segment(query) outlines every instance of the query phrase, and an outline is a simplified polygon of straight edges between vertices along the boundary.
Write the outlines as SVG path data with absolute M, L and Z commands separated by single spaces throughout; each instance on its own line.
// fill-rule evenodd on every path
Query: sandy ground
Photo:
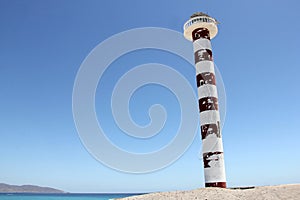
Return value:
M 121 200 L 155 200 L 159 199 L 174 200 L 187 200 L 191 199 L 196 200 L 194 199 L 203 200 L 280 200 L 300 200 L 300 184 L 288 184 L 290 185 L 266 186 L 261 187 L 257 187 L 250 189 L 233 189 L 211 188 L 203 188 L 190 191 L 181 191 L 167 192 L 153 193 L 144 195 L 129 197 Z

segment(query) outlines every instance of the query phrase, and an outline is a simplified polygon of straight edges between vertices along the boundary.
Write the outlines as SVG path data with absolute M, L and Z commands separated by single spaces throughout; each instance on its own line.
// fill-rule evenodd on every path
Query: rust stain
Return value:
M 212 51 L 209 49 L 201 49 L 199 50 L 194 53 L 195 63 L 197 63 L 203 61 L 213 61 L 212 55 Z
M 203 85 L 209 84 L 214 85 L 216 85 L 216 79 L 214 73 L 206 72 L 204 73 L 198 74 L 197 77 L 197 87 L 199 87 Z
M 199 108 L 200 112 L 206 111 L 209 110 L 218 110 L 218 98 L 214 97 L 204 97 L 199 100 Z
M 217 123 L 218 124 L 206 124 L 201 126 L 201 132 L 202 140 L 206 138 L 207 136 L 211 134 L 215 134 L 217 136 L 215 137 L 221 138 L 220 128 L 220 124 L 218 120 Z
M 204 28 L 199 28 L 195 29 L 192 33 L 193 41 L 194 41 L 201 38 L 209 39 L 210 41 L 210 34 L 208 29 Z
M 226 182 L 216 182 L 212 183 L 205 183 L 205 187 L 215 187 L 226 188 L 227 186 L 226 187 Z
M 222 152 L 220 152 L 216 151 L 218 152 L 213 152 L 203 153 L 203 156 L 204 168 L 209 168 L 211 167 L 210 164 L 211 161 L 217 161 L 219 160 L 219 156 L 213 157 L 215 158 L 210 158 L 214 155 L 219 155 L 224 153 Z

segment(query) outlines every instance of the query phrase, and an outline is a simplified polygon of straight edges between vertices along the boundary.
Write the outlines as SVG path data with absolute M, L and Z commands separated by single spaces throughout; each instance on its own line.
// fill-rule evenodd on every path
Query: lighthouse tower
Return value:
M 205 187 L 219 187 L 226 188 L 226 182 L 223 149 L 220 121 L 220 117 L 218 105 L 218 98 L 215 75 L 213 58 L 212 54 L 211 39 L 215 37 L 218 31 L 217 25 L 218 23 L 215 19 L 203 13 L 199 12 L 192 15 L 190 19 L 184 24 L 184 34 L 185 38 L 193 42 L 196 73 L 196 79 L 198 91 L 198 100 L 199 104 L 200 120 L 202 144 L 202 152 L 204 165 Z

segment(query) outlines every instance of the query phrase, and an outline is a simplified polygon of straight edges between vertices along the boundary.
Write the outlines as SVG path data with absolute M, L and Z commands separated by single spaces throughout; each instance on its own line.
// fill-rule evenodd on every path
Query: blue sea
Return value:
M 107 200 L 117 198 L 127 197 L 135 195 L 139 195 L 137 194 L 27 194 L 15 194 L 7 193 L 4 193 L 0 194 L 0 200 Z

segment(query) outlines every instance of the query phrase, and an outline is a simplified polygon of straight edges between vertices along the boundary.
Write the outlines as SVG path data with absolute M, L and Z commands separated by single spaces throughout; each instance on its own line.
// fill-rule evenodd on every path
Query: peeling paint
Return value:
M 200 99 L 199 100 L 199 108 L 200 112 L 206 111 L 209 110 L 218 110 L 218 98 L 214 97 L 205 97 Z
M 218 124 L 206 124 L 201 126 L 201 132 L 202 140 L 206 138 L 207 136 L 211 134 L 215 134 L 218 138 L 221 138 L 220 128 L 220 124 L 218 120 L 217 123 Z
M 194 41 L 201 38 L 209 39 L 210 41 L 210 37 L 209 30 L 205 28 L 199 28 L 195 29 L 192 33 L 192 36 Z
M 213 73 L 209 72 L 205 72 L 205 73 L 198 74 L 197 77 L 197 87 L 198 87 L 208 84 L 216 85 L 215 75 Z
M 195 63 L 197 63 L 203 61 L 211 61 L 213 60 L 212 55 L 212 51 L 209 49 L 201 49 L 199 50 L 194 53 Z
M 222 152 L 210 152 L 208 153 L 203 153 L 204 168 L 209 168 L 214 166 L 215 167 L 221 167 L 219 166 L 215 166 L 217 165 L 221 162 L 218 162 L 220 158 L 220 154 L 221 155 L 224 153 Z

